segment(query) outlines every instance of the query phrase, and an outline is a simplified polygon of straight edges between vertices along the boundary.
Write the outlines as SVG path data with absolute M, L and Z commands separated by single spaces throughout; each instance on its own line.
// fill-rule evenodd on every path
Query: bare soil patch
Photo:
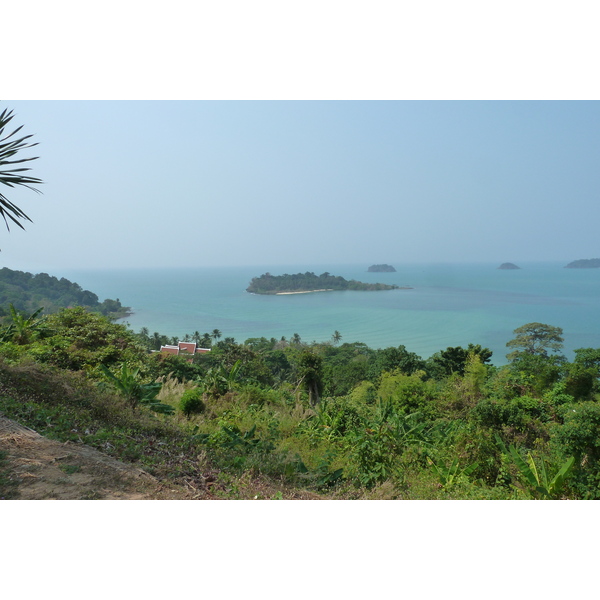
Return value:
M 128 499 L 133 500 L 156 499 L 190 499 L 194 496 L 188 491 L 161 483 L 145 471 L 112 458 L 86 445 L 68 442 L 63 443 L 45 438 L 34 431 L 6 418 L 0 417 L 0 450 L 8 453 L 4 465 L 8 498 L 33 500 L 38 499 L 65 499 L 69 500 L 88 499 Z

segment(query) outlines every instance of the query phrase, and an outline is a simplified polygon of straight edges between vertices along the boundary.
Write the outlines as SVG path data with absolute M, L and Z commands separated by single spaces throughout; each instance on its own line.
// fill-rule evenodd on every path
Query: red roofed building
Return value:
M 198 348 L 196 342 L 183 342 L 179 341 L 177 346 L 173 345 L 167 345 L 161 346 L 160 352 L 162 353 L 178 355 L 202 354 L 210 352 L 210 349 L 204 348 Z
M 179 349 L 179 353 L 184 353 L 195 354 L 197 344 L 194 342 L 183 342 L 179 341 L 178 344 Z
M 164 345 L 166 346 L 161 346 L 161 347 L 160 351 L 163 353 L 179 355 L 179 348 L 178 346 L 168 345 Z

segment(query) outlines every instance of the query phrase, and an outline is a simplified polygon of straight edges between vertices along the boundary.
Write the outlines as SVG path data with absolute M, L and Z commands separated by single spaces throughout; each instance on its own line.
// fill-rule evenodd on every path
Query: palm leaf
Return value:
M 6 109 L 0 114 L 0 166 L 20 164 L 34 160 L 39 157 L 14 158 L 18 152 L 38 145 L 27 141 L 33 136 L 27 135 L 16 139 L 12 139 L 22 128 L 22 125 L 6 135 L 5 130 L 15 115 Z M 18 168 L 0 170 L 0 183 L 12 188 L 16 186 L 25 187 L 39 193 L 32 185 L 43 183 L 41 179 L 21 174 L 30 170 L 27 166 Z M 7 229 L 10 231 L 9 220 L 22 229 L 25 229 L 20 221 L 25 220 L 32 222 L 29 217 L 18 207 L 0 193 L 0 216 L 4 219 Z

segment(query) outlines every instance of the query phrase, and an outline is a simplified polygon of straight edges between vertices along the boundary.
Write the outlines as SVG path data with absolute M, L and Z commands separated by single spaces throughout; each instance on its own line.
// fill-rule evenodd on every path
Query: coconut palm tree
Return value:
M 152 335 L 151 339 L 151 343 L 154 349 L 156 350 L 160 350 L 161 345 L 163 345 L 163 340 L 161 334 L 155 331 Z
M 212 332 L 211 336 L 215 341 L 222 337 L 222 333 L 220 330 L 216 329 L 215 328 Z
M 33 136 L 29 135 L 10 140 L 23 127 L 21 126 L 6 135 L 6 128 L 15 115 L 6 109 L 0 115 L 0 166 L 21 164 L 39 158 L 36 157 L 14 159 L 14 156 L 20 151 L 37 145 L 37 143 L 30 143 L 26 141 Z M 39 184 L 43 183 L 40 179 L 21 174 L 31 169 L 25 167 L 0 169 L 0 183 L 10 187 L 23 186 L 39 193 L 36 188 L 31 187 L 31 184 Z M 10 230 L 8 218 L 21 229 L 25 229 L 20 221 L 25 220 L 32 222 L 29 217 L 18 207 L 7 199 L 4 195 L 0 192 L 0 215 L 4 219 L 7 229 Z
M 335 345 L 341 341 L 342 337 L 342 336 L 339 331 L 336 330 L 332 336 L 332 340 L 334 344 Z

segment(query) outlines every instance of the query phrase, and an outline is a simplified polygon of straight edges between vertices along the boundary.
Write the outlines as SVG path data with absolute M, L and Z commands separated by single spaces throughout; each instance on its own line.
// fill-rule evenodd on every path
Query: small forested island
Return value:
M 50 314 L 67 307 L 80 306 L 113 319 L 123 318 L 131 314 L 131 309 L 121 305 L 119 300 L 106 299 L 100 303 L 98 296 L 91 291 L 83 290 L 79 284 L 72 282 L 65 278 L 59 278 L 43 273 L 36 274 L 10 269 L 5 267 L 0 270 L 0 317 L 7 314 L 7 306 L 12 303 L 16 310 L 32 313 L 40 307 L 44 307 L 44 314 Z
M 267 273 L 252 279 L 246 291 L 255 294 L 291 294 L 315 292 L 348 290 L 361 291 L 372 291 L 402 289 L 398 286 L 379 283 L 365 283 L 354 280 L 347 280 L 340 276 L 334 276 L 327 272 L 318 276 L 312 272 L 288 274 L 276 276 Z
M 368 268 L 368 272 L 396 272 L 396 270 L 393 266 L 386 264 L 376 264 L 378 265 L 373 265 Z
M 498 269 L 503 270 L 517 270 L 521 268 L 513 263 L 502 263 L 498 268 Z
M 600 268 L 600 258 L 594 258 L 592 259 L 582 259 L 576 260 L 568 264 L 565 268 Z

